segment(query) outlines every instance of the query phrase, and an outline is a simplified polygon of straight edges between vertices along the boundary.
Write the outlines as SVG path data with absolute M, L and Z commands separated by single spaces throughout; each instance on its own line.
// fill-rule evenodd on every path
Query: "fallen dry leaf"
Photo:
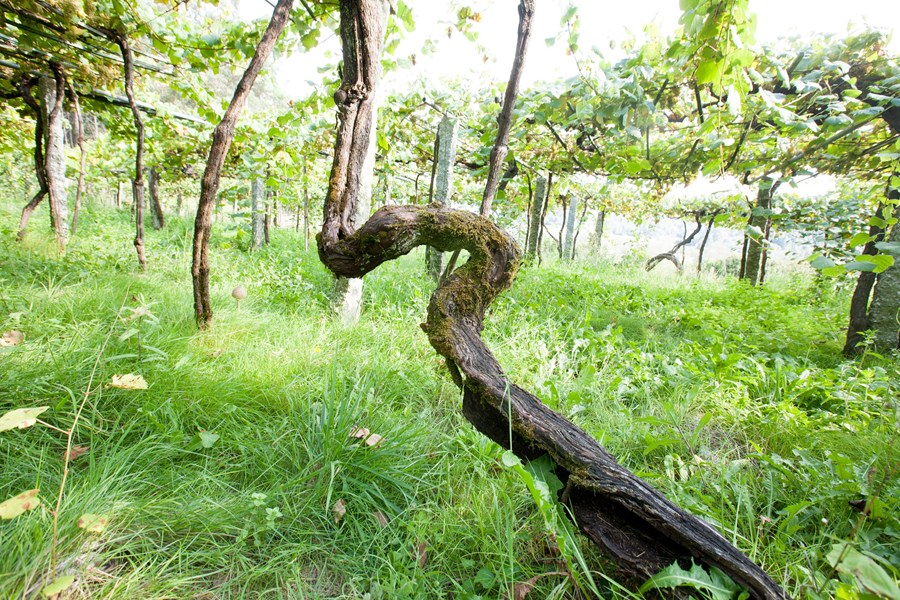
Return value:
M 86 513 L 79 518 L 77 522 L 78 527 L 92 533 L 102 533 L 108 522 L 108 516 Z
M 19 515 L 40 505 L 40 500 L 37 496 L 39 489 L 33 489 L 22 493 L 3 502 L 0 502 L 0 519 L 11 519 Z
M 384 439 L 382 435 L 371 433 L 369 429 L 361 427 L 353 427 L 348 436 L 363 440 L 367 446 L 374 447 L 382 443 Z
M 417 559 L 417 563 L 419 567 L 424 569 L 427 561 L 427 546 L 425 542 L 418 542 L 415 547 L 415 552 Z
M 380 511 L 376 511 L 372 513 L 379 525 L 383 527 L 388 526 L 389 522 L 386 516 Z
M 146 390 L 148 385 L 144 378 L 140 375 L 134 374 L 126 374 L 122 375 L 113 375 L 109 386 L 115 388 L 131 390 Z
M 12 410 L 4 414 L 0 419 L 0 431 L 5 431 L 17 428 L 22 429 L 32 426 L 37 422 L 37 416 L 50 408 L 45 406 L 43 407 L 38 407 Z
M 224 349 L 218 349 L 209 354 L 213 358 L 217 358 L 223 354 L 224 353 Z
M 350 432 L 348 436 L 360 439 L 364 439 L 370 435 L 370 431 L 367 428 L 353 427 Z
M 76 445 L 69 450 L 63 453 L 64 460 L 68 462 L 72 461 L 85 454 L 89 451 L 89 446 L 81 445 Z
M 344 499 L 340 499 L 333 505 L 332 509 L 333 517 L 336 524 L 340 522 L 343 518 L 346 513 L 346 503 Z
M 0 347 L 6 347 L 18 345 L 24 341 L 24 336 L 23 332 L 16 330 L 11 330 L 3 333 L 0 337 Z

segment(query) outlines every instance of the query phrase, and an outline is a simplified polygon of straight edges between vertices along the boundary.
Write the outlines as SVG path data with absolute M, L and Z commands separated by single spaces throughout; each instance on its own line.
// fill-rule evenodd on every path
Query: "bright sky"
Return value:
M 416 65 L 410 71 L 392 76 L 387 82 L 389 86 L 402 86 L 419 77 L 467 77 L 478 84 L 490 80 L 504 83 L 508 78 L 516 37 L 518 0 L 408 0 L 415 14 L 416 27 L 396 52 L 398 58 L 416 54 Z M 895 34 L 889 46 L 894 53 L 900 54 L 900 32 L 895 31 L 900 21 L 900 0 L 750 0 L 750 9 L 758 15 L 757 39 L 761 43 L 769 43 L 780 37 L 825 32 L 843 35 L 866 24 L 881 28 Z M 581 19 L 581 48 L 595 46 L 602 49 L 607 58 L 615 60 L 621 56 L 620 43 L 632 34 L 639 36 L 647 23 L 654 22 L 665 36 L 677 30 L 680 13 L 678 0 L 575 0 Z M 574 60 L 565 54 L 565 43 L 548 48 L 545 39 L 558 35 L 560 19 L 570 0 L 537 0 L 534 29 L 523 78 L 525 87 L 535 82 L 574 75 L 576 71 Z M 335 60 L 325 58 L 325 48 L 310 54 L 297 54 L 276 66 L 277 80 L 290 95 L 301 95 L 308 87 L 307 80 L 321 81 L 315 69 Z M 478 43 L 483 46 L 489 59 L 483 63 L 484 55 L 470 42 L 456 32 L 450 40 L 447 36 L 448 25 L 456 20 L 456 11 L 460 5 L 472 6 L 482 17 L 475 29 L 480 33 Z M 240 0 L 240 13 L 246 18 L 270 15 L 271 6 L 264 0 Z M 420 49 L 427 38 L 438 42 L 436 53 L 422 57 Z M 333 53 L 339 53 L 339 40 L 333 36 L 324 46 Z M 612 50 L 610 41 L 617 42 Z

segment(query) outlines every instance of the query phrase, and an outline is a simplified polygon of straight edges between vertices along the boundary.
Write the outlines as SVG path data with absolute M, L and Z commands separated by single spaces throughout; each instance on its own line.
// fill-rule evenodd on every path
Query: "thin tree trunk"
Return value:
M 569 200 L 568 196 L 561 196 L 560 199 L 562 207 L 562 216 L 560 229 L 558 238 L 556 238 L 559 259 L 563 261 L 564 253 L 564 238 L 569 212 Z
M 741 279 L 747 279 L 754 287 L 760 283 L 760 269 L 762 250 L 765 240 L 764 230 L 773 195 L 777 185 L 769 178 L 763 178 L 759 184 L 756 206 L 752 209 L 748 224 L 748 232 L 745 242 L 746 246 L 744 266 Z
M 512 119 L 512 114 L 517 97 L 529 41 L 530 37 L 535 4 L 534 0 L 520 0 L 518 8 L 519 20 L 517 36 L 516 51 L 498 122 L 498 132 L 489 159 L 489 171 L 481 205 L 480 214 L 485 217 L 490 217 L 492 205 L 499 183 L 501 167 L 505 160 L 508 149 L 508 142 Z
M 769 243 L 771 231 L 772 220 L 771 216 L 767 216 L 765 225 L 763 241 L 764 241 L 760 258 L 760 267 L 758 284 L 762 285 L 765 281 L 768 258 Z
M 876 281 L 876 274 L 871 272 L 860 272 L 851 300 L 847 335 L 843 353 L 847 356 L 859 354 L 862 349 L 860 345 L 864 338 L 863 332 L 867 331 L 870 327 L 868 315 L 868 310 L 871 293 Z M 883 241 L 885 232 L 884 227 L 874 224 L 869 229 L 870 240 L 865 245 L 861 254 L 868 255 L 874 255 L 878 253 L 877 243 Z M 888 185 L 887 199 L 893 202 L 900 200 L 900 189 L 892 188 Z M 885 211 L 885 203 L 879 203 L 876 213 L 877 218 L 883 218 Z M 892 172 L 891 177 L 896 176 Z
M 308 169 L 307 164 L 304 160 L 304 186 L 303 217 L 304 239 L 304 250 L 309 251 L 310 232 L 309 223 L 309 198 Z
M 231 101 L 221 121 L 214 130 L 213 139 L 201 184 L 201 191 L 196 215 L 193 241 L 192 278 L 195 318 L 199 328 L 204 329 L 210 325 L 213 316 L 209 288 L 210 271 L 208 249 L 212 220 L 212 214 L 225 158 L 233 140 L 236 124 L 255 81 L 290 16 L 293 0 L 278 0 L 267 28 L 258 44 L 254 55 L 237 86 Z
M 704 236 L 699 249 L 697 269 L 697 275 L 701 274 L 702 270 L 703 254 L 704 256 L 705 247 L 710 236 L 716 217 L 723 211 L 720 209 L 713 212 L 709 220 L 706 232 Z
M 433 193 L 431 201 L 449 208 L 452 191 L 453 165 L 455 161 L 458 126 L 458 120 L 444 116 L 440 121 L 435 141 L 435 146 L 433 178 Z M 426 252 L 428 259 L 428 271 L 434 281 L 439 281 L 443 268 L 443 253 L 431 247 L 427 247 Z
M 547 179 L 543 175 L 539 175 L 536 181 L 530 216 L 528 244 L 526 248 L 526 255 L 529 260 L 537 259 L 539 250 L 541 227 L 546 208 L 547 190 Z
M 144 127 L 134 95 L 134 73 L 133 54 L 130 48 L 127 37 L 121 32 L 110 29 L 100 29 L 104 34 L 119 47 L 124 62 L 125 89 L 136 130 L 135 174 L 132 181 L 133 197 L 133 206 L 135 221 L 135 232 L 134 245 L 137 253 L 139 265 L 143 272 L 147 268 L 144 247 L 144 226 L 143 222 L 144 200 L 143 167 L 144 137 Z
M 42 97 L 46 106 L 47 123 L 46 132 L 45 161 L 51 219 L 57 243 L 57 249 L 61 255 L 65 253 L 68 240 L 69 230 L 67 194 L 66 166 L 63 123 L 65 116 L 63 108 L 66 84 L 66 77 L 61 65 L 51 61 L 50 65 L 53 72 L 53 80 L 43 79 L 40 84 Z
M 84 138 L 83 121 L 79 98 L 74 86 L 70 85 L 69 90 L 73 102 L 74 112 L 74 135 L 80 152 L 79 173 L 76 191 L 76 197 L 72 213 L 71 224 L 71 233 L 74 237 L 77 229 L 77 221 L 81 206 L 85 183 L 86 153 L 84 143 Z
M 160 230 L 164 228 L 165 224 L 165 219 L 159 192 L 159 172 L 154 166 L 149 170 L 148 185 L 149 189 L 152 226 L 155 230 Z
M 339 121 L 322 229 L 317 239 L 320 258 L 329 270 L 344 277 L 359 277 L 421 245 L 432 245 L 445 252 L 465 248 L 471 253 L 468 261 L 441 282 L 430 301 L 423 329 L 434 349 L 444 357 L 452 379 L 463 391 L 463 414 L 477 429 L 525 461 L 548 455 L 565 487 L 558 499 L 568 506 L 582 532 L 614 558 L 626 575 L 642 580 L 674 562 L 695 562 L 720 569 L 749 591 L 750 598 L 785 599 L 786 593 L 765 573 L 708 524 L 673 504 L 655 489 L 619 464 L 597 441 L 509 379 L 480 336 L 487 310 L 500 293 L 510 287 L 522 257 L 515 240 L 483 216 L 432 205 L 384 206 L 358 229 L 354 219 L 356 202 L 362 180 L 374 128 L 374 100 L 386 21 L 385 0 L 340 0 L 344 67 L 341 89 L 346 99 L 339 102 Z M 349 90 L 365 90 L 350 98 Z
M 588 205 L 587 201 L 584 201 L 582 209 L 581 214 L 578 219 L 578 223 L 575 229 L 575 231 L 570 259 L 574 261 L 577 256 L 577 243 L 580 232 L 584 223 L 587 211 Z
M 265 190 L 262 178 L 257 176 L 253 178 L 251 185 L 251 240 L 250 247 L 252 251 L 261 248 L 265 241 L 265 212 L 263 208 L 265 204 Z
M 605 225 L 606 212 L 605 208 L 598 211 L 593 240 L 594 251 L 599 255 L 601 251 L 603 234 Z
M 33 112 L 35 116 L 35 145 L 33 155 L 35 172 L 39 188 L 36 193 L 23 209 L 16 238 L 20 241 L 24 239 L 29 221 L 32 214 L 48 192 L 47 176 L 44 155 L 46 133 L 45 120 L 42 107 L 32 94 L 33 87 L 37 82 L 37 78 L 24 78 L 18 82 L 18 90 L 24 102 Z
M 565 221 L 565 240 L 563 252 L 561 258 L 566 261 L 571 261 L 574 253 L 575 231 L 578 214 L 578 204 L 579 200 L 577 196 L 573 195 L 569 198 L 568 207 L 568 217 Z
M 543 233 L 546 228 L 545 223 L 547 213 L 550 201 L 553 184 L 553 173 L 550 172 L 547 179 L 547 191 L 540 217 L 540 227 L 538 233 L 536 246 L 537 248 L 538 262 L 539 266 L 542 262 L 542 241 Z
M 526 171 L 525 176 L 527 191 L 527 197 L 525 215 L 525 221 L 526 219 L 524 235 L 525 235 L 524 242 L 522 247 L 526 249 L 526 256 L 528 256 L 527 249 L 530 247 L 529 240 L 532 218 L 532 206 L 534 199 L 534 191 L 529 173 Z

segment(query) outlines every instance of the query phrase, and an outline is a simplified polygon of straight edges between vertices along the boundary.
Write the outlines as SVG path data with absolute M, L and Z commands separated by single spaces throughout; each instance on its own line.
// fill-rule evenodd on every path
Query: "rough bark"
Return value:
M 900 251 L 889 249 L 884 252 L 894 257 L 894 264 L 878 275 L 872 294 L 872 298 L 869 308 L 868 317 L 869 327 L 874 331 L 873 346 L 878 351 L 884 353 L 900 348 Z M 893 244 L 893 248 L 900 246 L 900 227 L 895 222 L 887 238 L 887 242 Z M 900 218 L 900 205 L 894 212 L 895 218 Z
M 37 78 L 26 78 L 18 81 L 18 91 L 24 102 L 33 112 L 35 117 L 35 145 L 33 154 L 35 173 L 38 183 L 39 189 L 29 202 L 23 208 L 18 229 L 17 238 L 20 241 L 24 239 L 29 221 L 32 214 L 48 192 L 46 166 L 44 158 L 45 136 L 46 129 L 42 106 L 32 95 L 33 88 L 38 82 Z
M 143 222 L 144 206 L 143 162 L 144 142 L 144 126 L 134 94 L 134 64 L 133 55 L 127 37 L 121 32 L 111 29 L 101 29 L 105 35 L 119 47 L 123 60 L 126 96 L 128 100 L 136 131 L 135 174 L 132 180 L 133 200 L 133 206 L 135 221 L 135 233 L 134 244 L 136 251 L 139 265 L 142 271 L 146 270 L 146 261 L 144 247 L 144 226 Z
M 76 196 L 71 219 L 71 234 L 75 235 L 77 228 L 77 221 L 81 206 L 85 183 L 86 157 L 86 153 L 84 143 L 84 134 L 83 119 L 81 110 L 79 97 L 73 86 L 69 84 L 69 92 L 71 97 L 74 110 L 74 129 L 73 134 L 80 153 L 79 170 L 78 180 L 76 190 Z
M 509 380 L 480 337 L 486 311 L 497 296 L 511 285 L 522 258 L 514 239 L 481 215 L 435 206 L 384 206 L 357 230 L 354 220 L 355 204 L 374 123 L 373 100 L 385 26 L 385 0 L 341 0 L 341 28 L 345 67 L 338 99 L 339 124 L 322 229 L 317 237 L 320 260 L 333 272 L 344 277 L 360 277 L 388 261 L 400 257 L 420 245 L 430 245 L 442 251 L 468 250 L 469 260 L 443 280 L 431 298 L 423 327 L 433 347 L 444 357 L 455 382 L 463 389 L 463 413 L 482 433 L 528 460 L 547 453 L 557 464 L 557 473 L 567 486 L 567 500 L 582 531 L 616 560 L 625 574 L 643 579 L 674 561 L 695 561 L 721 569 L 750 590 L 752 598 L 786 598 L 778 585 L 706 523 L 674 505 L 653 488 L 616 462 L 593 438 Z
M 526 255 L 529 260 L 533 260 L 537 257 L 540 238 L 542 217 L 544 213 L 547 196 L 547 178 L 540 174 L 536 181 L 533 201 L 531 207 L 529 218 L 529 227 L 528 244 L 526 248 Z
M 260 248 L 264 245 L 265 227 L 265 212 L 263 208 L 265 203 L 265 190 L 263 181 L 261 177 L 254 177 L 251 186 L 251 240 L 250 247 L 252 251 Z
M 165 227 L 165 219 L 159 192 L 159 171 L 154 167 L 149 170 L 148 177 L 148 183 L 150 199 L 151 219 L 153 229 L 160 230 Z
M 678 258 L 676 253 L 680 249 L 690 244 L 702 228 L 702 211 L 694 211 L 695 223 L 695 228 L 690 234 L 686 236 L 669 251 L 659 254 L 649 259 L 645 264 L 645 270 L 650 271 L 664 260 L 670 260 L 675 266 L 680 274 L 683 269 L 683 263 Z
M 293 0 L 278 0 L 269 23 L 248 66 L 237 85 L 231 101 L 220 123 L 216 126 L 201 185 L 201 191 L 196 214 L 193 241 L 192 265 L 191 269 L 195 318 L 199 328 L 204 329 L 210 325 L 213 317 L 209 288 L 210 271 L 208 249 L 215 200 L 225 159 L 234 137 L 236 124 L 256 79 L 289 18 Z
M 491 213 L 492 203 L 499 184 L 501 167 L 505 160 L 508 149 L 509 132 L 512 120 L 512 113 L 516 100 L 530 37 L 535 5 L 535 0 L 520 0 L 518 8 L 519 21 L 515 56 L 498 121 L 498 132 L 489 159 L 489 170 L 481 205 L 480 214 L 487 218 Z
M 568 206 L 568 213 L 565 225 L 565 240 L 562 258 L 567 261 L 572 260 L 574 251 L 575 233 L 579 198 L 573 195 L 570 198 Z
M 876 274 L 871 272 L 860 272 L 851 300 L 848 328 L 846 340 L 843 350 L 844 355 L 851 356 L 861 353 L 862 349 L 860 345 L 864 339 L 863 333 L 870 328 L 868 309 L 871 292 L 876 280 Z M 885 228 L 874 223 L 869 230 L 870 241 L 865 244 L 862 253 L 868 255 L 875 255 L 878 251 L 876 244 L 884 239 Z M 888 187 L 887 199 L 892 202 L 900 201 L 900 189 Z M 884 216 L 885 204 L 880 202 L 875 214 L 880 218 Z
M 746 279 L 754 286 L 758 285 L 760 277 L 761 254 L 764 242 L 764 234 L 758 234 L 747 232 L 745 242 L 746 247 L 744 265 L 740 279 Z M 768 213 L 771 208 L 771 200 L 777 185 L 769 178 L 763 178 L 759 184 L 756 206 L 752 209 L 748 224 L 748 229 L 763 232 L 768 218 Z
M 445 207 L 450 205 L 452 189 L 453 165 L 455 161 L 458 126 L 458 121 L 445 115 L 439 123 L 435 144 L 434 167 L 434 189 L 431 201 Z M 434 281 L 438 281 L 443 270 L 443 253 L 429 246 L 427 253 L 428 261 L 427 265 L 428 271 Z
M 65 117 L 63 105 L 65 93 L 66 79 L 61 65 L 52 62 L 53 79 L 43 78 L 40 83 L 40 92 L 45 105 L 46 123 L 45 170 L 47 181 L 51 220 L 60 254 L 65 254 L 69 234 L 67 181 L 65 174 L 66 161 L 64 145 L 64 131 L 63 124 Z

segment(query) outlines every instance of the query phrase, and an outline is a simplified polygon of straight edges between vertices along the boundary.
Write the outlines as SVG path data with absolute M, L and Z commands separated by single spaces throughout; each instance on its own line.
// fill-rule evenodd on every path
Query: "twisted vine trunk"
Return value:
M 544 405 L 533 395 L 509 381 L 498 362 L 480 338 L 485 312 L 496 297 L 510 286 L 521 262 L 521 253 L 513 238 L 482 216 L 437 205 L 383 207 L 358 229 L 354 221 L 354 207 L 374 124 L 373 95 L 379 80 L 379 66 L 386 21 L 386 0 L 340 0 L 341 32 L 344 55 L 344 76 L 335 97 L 340 118 L 321 232 L 317 237 L 319 255 L 324 264 L 338 276 L 361 277 L 385 262 L 398 258 L 420 245 L 430 245 L 441 251 L 468 250 L 470 259 L 446 278 L 431 297 L 423 329 L 433 347 L 445 358 L 455 382 L 464 390 L 463 413 L 484 434 L 528 460 L 547 453 L 557 464 L 557 475 L 566 483 L 567 499 L 582 531 L 616 560 L 625 575 L 643 579 L 676 560 L 686 562 L 692 559 L 717 567 L 748 588 L 753 598 L 786 598 L 785 593 L 764 572 L 707 524 L 671 503 L 663 495 L 623 467 L 587 433 Z
M 29 221 L 32 214 L 48 192 L 46 165 L 44 159 L 45 130 L 42 110 L 41 106 L 31 93 L 34 87 L 38 82 L 38 78 L 22 78 L 17 85 L 18 91 L 23 101 L 33 112 L 35 116 L 35 145 L 33 154 L 35 173 L 39 187 L 36 193 L 23 209 L 20 219 L 17 237 L 19 241 L 24 239 Z

